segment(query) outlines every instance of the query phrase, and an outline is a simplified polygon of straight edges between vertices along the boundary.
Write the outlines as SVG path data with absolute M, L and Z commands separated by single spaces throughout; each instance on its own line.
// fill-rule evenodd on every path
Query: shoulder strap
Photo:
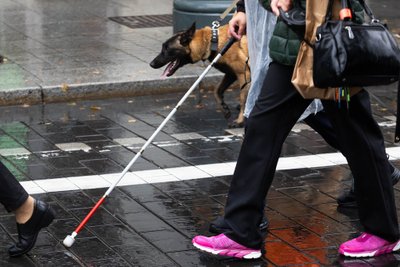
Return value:
M 370 19 L 372 20 L 370 21 L 375 21 L 377 20 L 374 15 L 372 11 L 365 1 L 366 0 L 358 0 L 358 1 L 362 6 L 365 11 Z
M 326 13 L 325 20 L 326 21 L 330 20 L 332 17 L 333 4 L 334 0 L 329 0 L 329 1 Z
M 397 108 L 396 123 L 395 134 L 395 138 L 394 142 L 396 143 L 400 142 L 400 73 L 399 76 L 397 92 Z

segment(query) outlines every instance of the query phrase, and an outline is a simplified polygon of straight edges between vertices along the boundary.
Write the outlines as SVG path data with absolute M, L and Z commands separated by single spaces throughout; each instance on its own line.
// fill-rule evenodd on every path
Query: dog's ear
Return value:
M 185 31 L 181 36 L 180 41 L 181 45 L 186 46 L 190 43 L 193 37 L 196 30 L 196 24 L 194 21 L 190 28 Z

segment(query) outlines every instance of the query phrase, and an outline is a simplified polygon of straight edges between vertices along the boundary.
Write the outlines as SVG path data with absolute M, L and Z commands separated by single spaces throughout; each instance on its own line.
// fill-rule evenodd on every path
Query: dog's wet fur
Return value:
M 196 30 L 196 26 L 194 22 L 191 27 L 184 31 L 178 32 L 162 44 L 162 51 L 151 61 L 150 66 L 157 69 L 167 65 L 163 75 L 166 77 L 172 76 L 177 70 L 185 65 L 207 60 L 211 62 L 217 54 L 211 51 L 211 45 L 212 31 L 210 27 L 206 27 Z M 244 109 L 249 87 L 250 75 L 250 70 L 247 63 L 248 58 L 247 39 L 244 35 L 240 40 L 234 43 L 231 47 L 214 65 L 215 68 L 225 74 L 222 80 L 218 86 L 214 91 L 214 95 L 221 108 L 225 118 L 228 119 L 231 115 L 230 109 L 224 101 L 224 92 L 237 80 L 240 88 L 240 111 L 238 117 L 228 126 L 233 127 L 242 127 L 245 119 L 243 115 Z M 218 35 L 218 53 L 228 40 L 228 25 L 224 25 L 219 28 Z

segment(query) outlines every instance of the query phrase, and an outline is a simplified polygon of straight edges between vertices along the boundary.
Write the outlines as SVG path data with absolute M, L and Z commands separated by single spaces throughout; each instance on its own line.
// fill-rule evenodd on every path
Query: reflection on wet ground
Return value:
M 65 236 L 71 233 L 109 186 L 111 177 L 122 170 L 175 104 L 177 96 L 173 95 L 52 104 L 41 106 L 28 106 L 0 107 L 1 153 L 2 159 L 23 184 L 38 197 L 51 203 L 57 212 L 57 220 L 45 231 L 39 235 L 38 244 L 28 255 L 18 259 L 9 259 L 5 248 L 17 237 L 13 217 L 4 211 L 0 210 L 1 252 L 0 264 L 6 266 L 156 266 L 391 266 L 399 264 L 397 254 L 368 259 L 349 259 L 338 256 L 337 249 L 340 244 L 361 231 L 356 209 L 337 210 L 336 197 L 350 186 L 351 173 L 345 164 L 306 168 L 283 168 L 277 172 L 273 187 L 267 197 L 265 212 L 271 224 L 265 242 L 264 259 L 244 262 L 210 256 L 195 250 L 190 239 L 197 234 L 208 234 L 208 223 L 223 212 L 231 175 L 226 175 L 220 167 L 235 161 L 241 145 L 241 137 L 229 134 L 226 130 L 227 123 L 217 110 L 214 101 L 205 101 L 203 109 L 192 109 L 196 99 L 189 100 L 131 170 L 134 175 L 126 181 L 125 186 L 117 187 L 79 235 L 76 243 L 68 250 L 61 243 Z M 281 156 L 286 158 L 337 152 L 325 144 L 317 134 L 303 125 L 298 125 L 286 142 Z M 373 100 L 373 109 L 387 139 L 387 146 L 392 148 L 391 139 L 395 128 L 390 123 L 390 110 Z M 387 91 L 375 90 L 374 95 L 389 105 Z M 188 170 L 194 166 L 202 168 L 204 176 Z M 231 104 L 237 102 L 233 94 L 226 100 Z M 212 93 L 202 92 L 206 96 Z
M 208 223 L 223 212 L 232 169 L 240 149 L 242 128 L 234 135 L 227 131 L 227 123 L 216 107 L 211 93 L 202 91 L 190 97 L 131 169 L 132 173 L 122 181 L 79 235 L 76 243 L 68 250 L 61 243 L 65 236 L 71 233 L 110 184 L 128 163 L 175 105 L 182 94 L 178 93 L 153 96 L 50 104 L 0 107 L 0 155 L 2 161 L 33 195 L 50 203 L 57 213 L 57 220 L 39 235 L 37 245 L 28 255 L 15 259 L 8 258 L 7 247 L 17 238 L 14 217 L 0 208 L 0 266 L 238 266 L 348 266 L 399 266 L 399 253 L 364 259 L 351 259 L 338 256 L 338 246 L 361 231 L 357 213 L 354 209 L 337 209 L 336 197 L 351 185 L 351 173 L 344 161 L 329 154 L 336 164 L 316 167 L 301 167 L 295 158 L 277 172 L 272 188 L 267 197 L 265 212 L 270 222 L 263 259 L 246 262 L 211 256 L 200 252 L 191 245 L 191 238 L 198 234 L 208 234 Z M 172 5 L 172 1 L 96 1 L 72 1 L 0 0 L 0 54 L 6 55 L 6 63 L 1 65 L 0 90 L 24 87 L 45 89 L 56 85 L 61 94 L 68 90 L 68 86 L 60 88 L 60 84 L 125 81 L 158 78 L 160 73 L 148 67 L 149 60 L 158 53 L 162 43 L 171 33 L 171 27 L 140 29 L 130 29 L 107 20 L 112 16 L 164 14 Z M 336 152 L 315 132 L 300 123 L 286 140 L 281 153 L 283 158 L 323 155 Z M 373 111 L 385 137 L 387 147 L 393 147 L 394 117 L 396 106 L 396 85 L 370 88 Z M 368 1 L 378 17 L 386 21 L 395 37 L 400 40 L 399 1 L 389 0 L 375 1 Z M 228 91 L 225 97 L 230 108 L 237 106 L 237 91 Z M 179 75 L 192 74 L 193 68 L 182 68 Z M 396 201 L 400 205 L 398 193 L 400 185 L 395 185 Z M 106 90 L 118 90 L 120 85 L 111 84 Z M 400 167 L 399 157 L 391 157 L 392 162 Z M 197 74 L 204 69 L 196 68 Z

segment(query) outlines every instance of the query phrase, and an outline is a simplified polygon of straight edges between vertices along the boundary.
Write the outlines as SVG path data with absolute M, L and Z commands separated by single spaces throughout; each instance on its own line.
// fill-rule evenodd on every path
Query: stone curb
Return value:
M 117 97 L 130 97 L 148 95 L 153 95 L 187 91 L 192 86 L 198 77 L 193 75 L 187 75 L 189 76 L 173 77 L 163 80 L 153 80 L 129 81 L 124 82 L 118 81 L 114 82 L 78 84 L 64 85 L 44 87 L 35 87 L 17 88 L 7 91 L 0 91 L 0 105 L 8 105 L 35 104 L 59 102 L 65 102 L 79 100 L 89 100 L 110 98 Z M 199 85 L 201 89 L 211 90 L 219 83 L 223 75 L 221 74 L 210 74 L 202 79 Z

